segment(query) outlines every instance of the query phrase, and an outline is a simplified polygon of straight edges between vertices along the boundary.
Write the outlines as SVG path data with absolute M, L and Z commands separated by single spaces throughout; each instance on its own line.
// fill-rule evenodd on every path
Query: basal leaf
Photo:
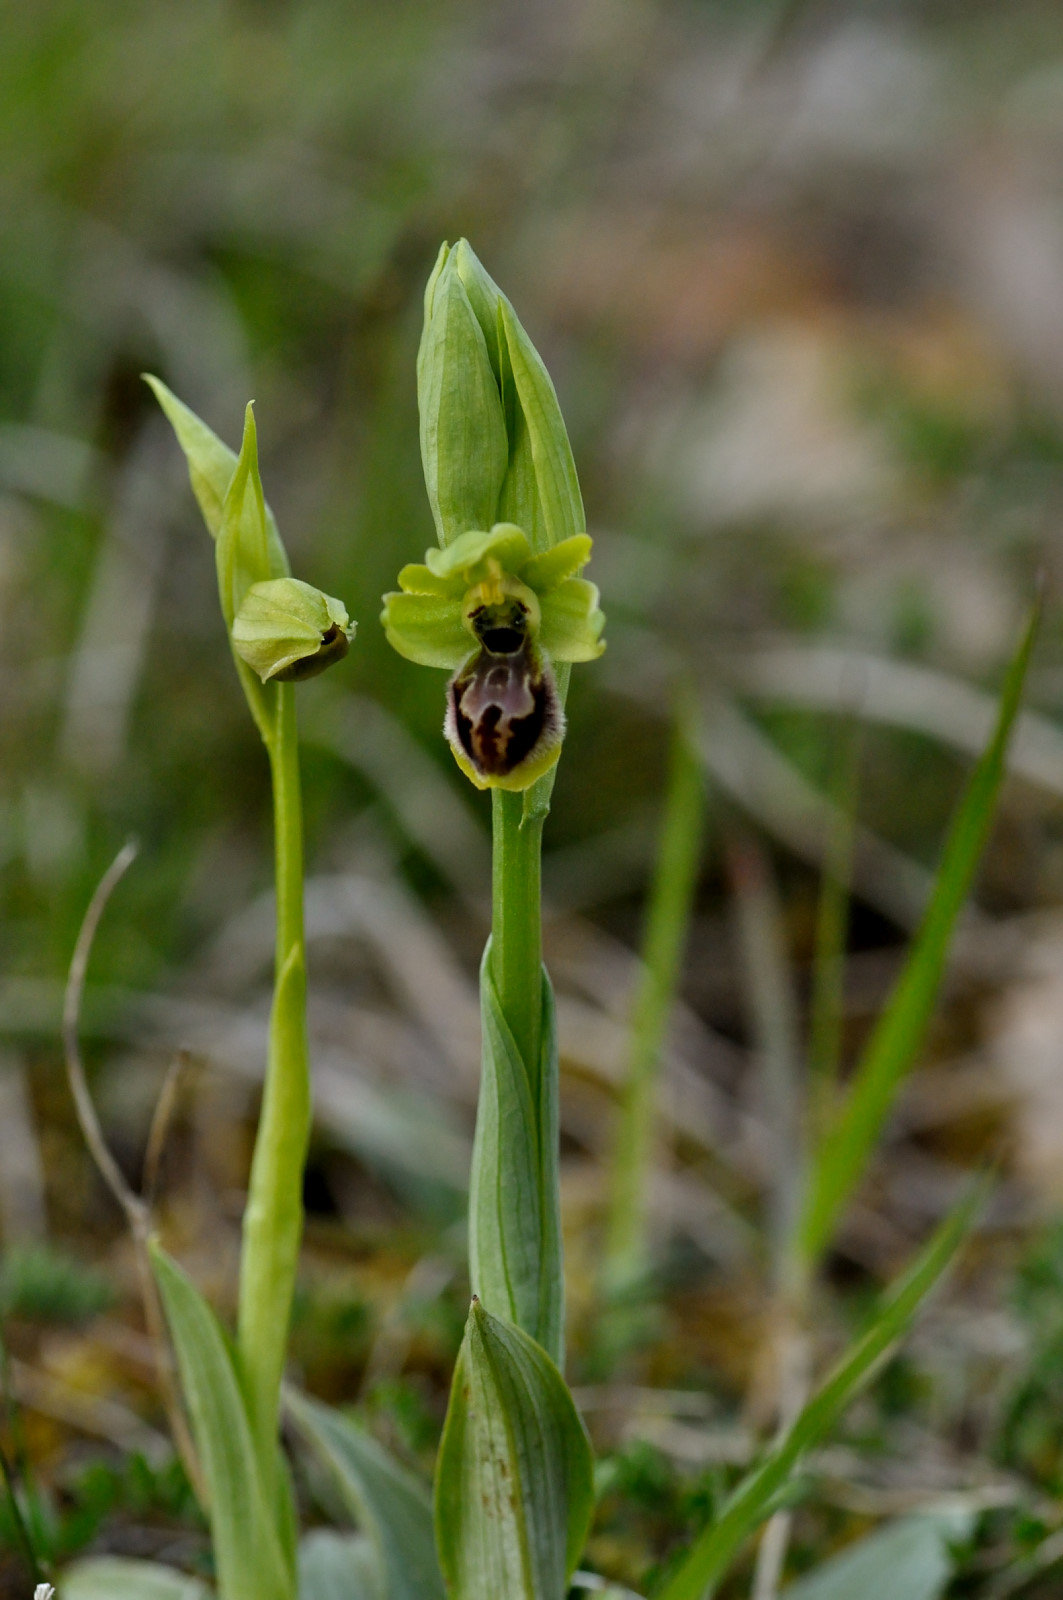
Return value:
M 541 1059 L 534 1077 L 529 1072 L 502 1012 L 492 975 L 489 943 L 481 966 L 482 1076 L 470 1179 L 470 1267 L 473 1289 L 487 1311 L 521 1328 L 539 1342 L 559 1366 L 563 1355 L 563 1284 L 558 1188 L 557 1036 L 552 990 L 544 970 Z
M 298 1552 L 299 1600 L 385 1600 L 378 1554 L 371 1541 L 360 1535 L 341 1534 L 331 1529 L 319 1528 L 311 1531 L 301 1541 Z
M 655 1596 L 653 1600 L 709 1600 L 741 1545 L 772 1511 L 775 1498 L 806 1451 L 824 1437 L 896 1339 L 903 1333 L 923 1300 L 950 1263 L 967 1230 L 981 1196 L 980 1188 L 947 1218 L 902 1278 L 890 1289 L 866 1332 L 847 1352 L 800 1413 L 782 1440 L 738 1486 L 717 1518 L 700 1536 L 675 1574 Z
M 182 1391 L 205 1481 L 220 1600 L 294 1600 L 295 1573 L 285 1554 L 290 1513 L 279 1501 L 286 1489 L 279 1456 L 265 1469 L 254 1448 L 251 1426 L 230 1346 L 214 1313 L 181 1269 L 155 1244 L 150 1253 L 175 1350 Z
M 969 1534 L 973 1514 L 961 1509 L 943 1509 L 906 1517 L 857 1541 L 784 1590 L 782 1600 L 899 1600 L 940 1600 L 954 1570 L 949 1546 Z
M 298 1432 L 328 1470 L 353 1519 L 371 1539 L 376 1551 L 382 1581 L 381 1600 L 443 1600 L 444 1588 L 435 1551 L 430 1499 L 420 1483 L 390 1456 L 364 1429 L 342 1413 L 290 1390 L 286 1396 L 287 1411 Z
M 436 1472 L 435 1515 L 439 1559 L 453 1600 L 562 1600 L 584 1543 L 593 1506 L 593 1464 L 589 1441 L 564 1380 L 544 1350 L 522 1330 L 493 1316 L 474 1300 L 457 1363 Z
M 204 1584 L 170 1567 L 158 1563 L 107 1556 L 87 1558 L 66 1568 L 58 1582 L 62 1600 L 205 1600 L 208 1592 Z

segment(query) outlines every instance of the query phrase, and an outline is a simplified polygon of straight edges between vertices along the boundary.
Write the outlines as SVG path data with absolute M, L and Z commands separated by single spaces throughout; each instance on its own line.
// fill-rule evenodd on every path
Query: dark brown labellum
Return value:
M 478 775 L 487 781 L 513 775 L 523 764 L 536 762 L 559 742 L 564 732 L 564 718 L 551 670 L 528 635 L 526 610 L 518 601 L 504 606 L 484 607 L 471 618 L 482 648 L 455 675 L 448 685 L 445 731 L 450 742 L 462 751 Z

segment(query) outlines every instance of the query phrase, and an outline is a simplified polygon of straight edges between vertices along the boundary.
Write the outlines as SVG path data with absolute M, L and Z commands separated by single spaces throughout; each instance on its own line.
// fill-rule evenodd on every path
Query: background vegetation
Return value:
M 303 691 L 316 1124 L 294 1370 L 315 1394 L 365 1403 L 381 1437 L 412 1460 L 431 1461 L 465 1309 L 462 1213 L 477 1070 L 475 967 L 489 912 L 488 816 L 439 739 L 443 685 L 390 653 L 376 622 L 380 593 L 433 539 L 418 457 L 414 365 L 423 285 L 441 239 L 466 235 L 518 308 L 556 380 L 580 469 L 609 629 L 607 657 L 578 676 L 546 845 L 547 953 L 559 994 L 572 1376 L 605 1466 L 589 1559 L 615 1579 L 647 1588 L 751 1456 L 774 1339 L 769 1263 L 783 1085 L 803 1073 L 820 874 L 850 803 L 857 817 L 841 1047 L 848 1061 L 885 995 L 1040 570 L 1049 598 L 1005 801 L 930 1044 L 832 1257 L 818 1335 L 823 1361 L 988 1155 L 1002 1159 L 1002 1180 L 961 1270 L 837 1440 L 811 1462 L 790 1559 L 795 1574 L 887 1515 L 950 1498 L 963 1511 L 951 1595 L 1053 1594 L 1063 1553 L 1061 1394 L 1063 1127 L 1063 636 L 1058 603 L 1063 447 L 1063 25 L 1051 4 L 623 0 L 135 3 L 42 0 L 0 18 L 0 1294 L 6 1349 L 4 1455 L 30 1484 L 35 1534 L 54 1556 L 89 1548 L 202 1564 L 206 1537 L 162 1430 L 122 1222 L 81 1149 L 57 1046 L 61 985 L 82 911 L 103 868 L 130 831 L 143 847 L 99 934 L 86 1007 L 87 1052 L 109 1138 L 134 1177 L 161 1082 L 176 1051 L 188 1051 L 158 1189 L 165 1240 L 219 1305 L 230 1304 L 272 956 L 266 771 L 217 616 L 212 560 L 178 455 L 139 373 L 154 370 L 235 446 L 245 399 L 256 397 L 264 480 L 299 575 L 344 599 L 360 630 L 347 663 Z M 608 1155 L 679 682 L 693 685 L 708 785 L 705 836 L 679 1002 L 664 1054 L 660 1137 L 652 1197 L 655 1280 L 618 1354 L 596 1336 L 593 1303 Z M 28 1593 L 15 1528 L 1 1516 L 0 1595 Z

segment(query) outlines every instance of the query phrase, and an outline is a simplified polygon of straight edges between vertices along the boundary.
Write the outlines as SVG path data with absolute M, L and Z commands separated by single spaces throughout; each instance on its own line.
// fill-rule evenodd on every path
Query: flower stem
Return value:
M 495 789 L 493 796 L 492 970 L 502 1012 L 534 1083 L 539 1067 L 542 1016 L 541 849 L 544 814 L 525 814 L 524 795 Z
M 302 823 L 294 687 L 280 683 L 273 735 L 268 742 L 273 792 L 276 899 L 276 963 L 265 1085 L 243 1226 L 238 1317 L 238 1341 L 257 1444 L 263 1461 L 271 1460 L 277 1438 L 280 1389 L 303 1222 L 302 1188 L 311 1112 L 306 1010 L 306 980 L 303 892 Z

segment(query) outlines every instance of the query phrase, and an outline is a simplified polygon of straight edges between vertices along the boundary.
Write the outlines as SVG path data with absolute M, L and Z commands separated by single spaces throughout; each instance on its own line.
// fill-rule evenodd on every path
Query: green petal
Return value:
M 381 620 L 390 644 L 404 657 L 419 664 L 455 670 L 476 650 L 476 643 L 462 623 L 461 602 L 429 596 L 393 592 L 385 595 Z
M 513 524 L 497 524 L 488 532 L 469 530 L 450 542 L 445 550 L 432 549 L 426 552 L 425 560 L 431 572 L 439 579 L 461 574 L 467 587 L 487 576 L 485 564 L 489 558 L 496 560 L 505 570 L 518 575 L 531 556 L 531 549 L 525 533 Z
M 402 590 L 411 594 L 460 599 L 465 592 L 466 586 L 460 575 L 443 578 L 436 575 L 428 566 L 419 564 L 408 564 L 402 568 L 398 576 L 398 581 Z
M 600 636 L 604 627 L 605 616 L 598 607 L 599 593 L 596 585 L 584 579 L 569 578 L 542 597 L 541 646 L 554 662 L 578 662 L 596 659 L 606 648 Z
M 593 541 L 588 534 L 577 534 L 563 540 L 555 546 L 532 557 L 522 576 L 524 581 L 541 595 L 557 587 L 566 579 L 575 575 L 589 561 Z

